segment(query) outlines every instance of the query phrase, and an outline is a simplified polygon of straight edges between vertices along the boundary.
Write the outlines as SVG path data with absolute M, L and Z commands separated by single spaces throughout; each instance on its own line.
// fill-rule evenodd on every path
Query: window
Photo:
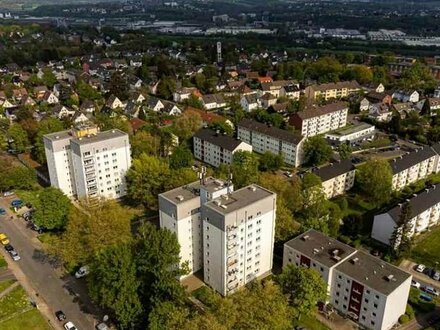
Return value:
M 375 302 L 374 304 L 374 308 L 378 309 L 377 308 L 378 306 Z
M 364 299 L 365 303 L 368 303 L 370 301 L 368 299 Z
M 374 312 L 371 314 L 375 317 L 376 317 L 376 313 Z

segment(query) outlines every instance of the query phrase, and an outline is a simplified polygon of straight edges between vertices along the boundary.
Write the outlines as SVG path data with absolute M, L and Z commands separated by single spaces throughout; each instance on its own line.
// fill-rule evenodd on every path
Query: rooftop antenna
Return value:
M 204 166 L 203 165 L 201 169 L 202 179 L 202 184 L 205 185 L 205 181 L 207 180 L 205 180 L 206 174 L 206 167 Z
M 227 194 L 229 195 L 231 192 L 231 188 L 230 190 L 231 186 L 233 177 L 233 174 L 231 173 L 228 174 L 227 187 Z

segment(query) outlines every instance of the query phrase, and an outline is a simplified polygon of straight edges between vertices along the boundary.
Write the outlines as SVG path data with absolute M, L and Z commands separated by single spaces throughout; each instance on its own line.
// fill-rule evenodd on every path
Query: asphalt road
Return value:
M 48 306 L 50 312 L 53 316 L 56 310 L 63 310 L 67 317 L 67 321 L 71 321 L 77 326 L 78 330 L 90 330 L 94 329 L 94 317 L 91 313 L 93 307 L 86 295 L 83 280 L 78 280 L 71 276 L 65 276 L 61 278 L 57 272 L 54 263 L 41 250 L 41 246 L 37 240 L 35 232 L 26 227 L 26 222 L 22 219 L 9 220 L 11 215 L 9 208 L 10 198 L 0 198 L 0 207 L 7 209 L 8 216 L 0 216 L 0 232 L 6 233 L 12 245 L 21 257 L 20 261 L 16 262 L 33 289 L 36 295 L 40 296 Z M 61 322 L 58 322 L 57 328 L 62 326 Z M 12 260 L 7 255 L 8 261 Z

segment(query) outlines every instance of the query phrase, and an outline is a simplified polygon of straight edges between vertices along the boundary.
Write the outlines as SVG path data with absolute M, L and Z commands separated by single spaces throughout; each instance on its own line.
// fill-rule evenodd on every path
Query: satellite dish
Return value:
M 104 315 L 103 318 L 103 322 L 107 322 L 109 320 L 109 316 L 108 315 Z

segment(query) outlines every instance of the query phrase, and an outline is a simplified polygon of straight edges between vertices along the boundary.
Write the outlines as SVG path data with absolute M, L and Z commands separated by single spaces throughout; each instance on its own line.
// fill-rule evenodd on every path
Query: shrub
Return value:
M 401 324 L 405 324 L 409 322 L 410 320 L 409 316 L 405 314 L 403 316 L 402 314 L 399 318 L 399 323 Z
M 407 304 L 405 314 L 406 315 L 408 316 L 410 320 L 414 319 L 415 315 L 415 313 L 411 305 Z

